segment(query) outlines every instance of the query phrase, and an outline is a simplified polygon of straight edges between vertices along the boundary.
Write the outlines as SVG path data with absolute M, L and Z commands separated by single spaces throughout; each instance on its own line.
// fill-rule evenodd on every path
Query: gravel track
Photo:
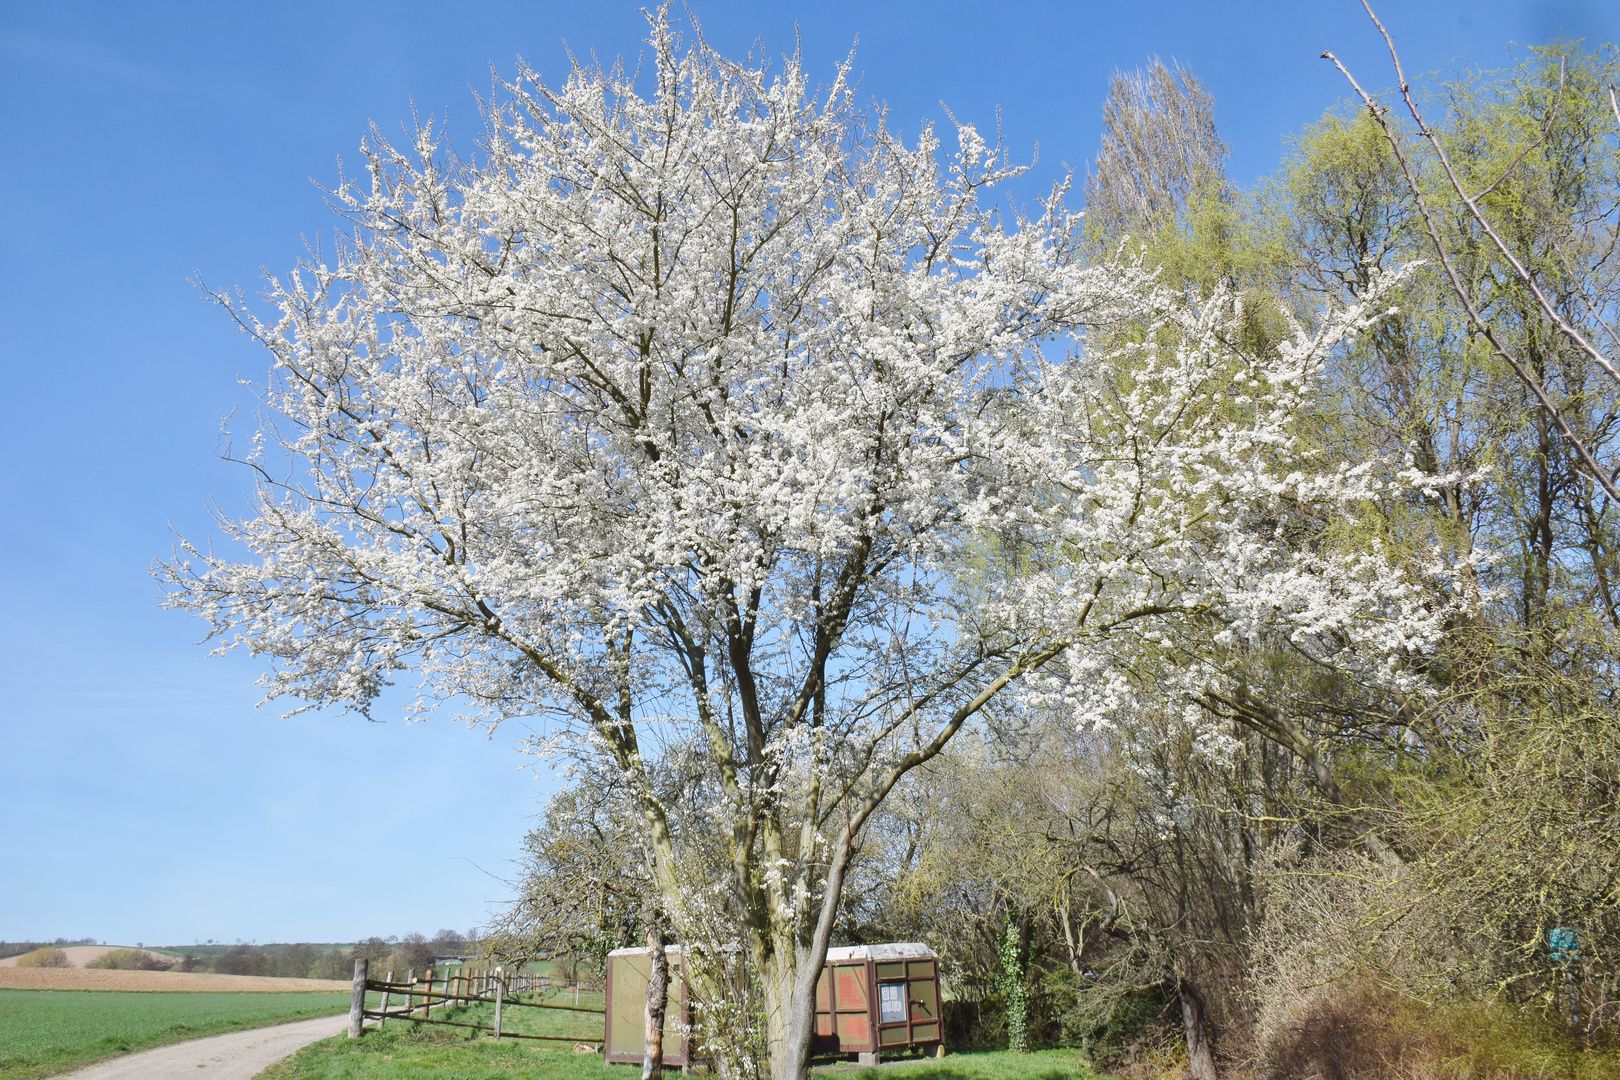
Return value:
M 346 1014 L 206 1037 L 132 1053 L 63 1075 L 65 1079 L 80 1080 L 249 1080 L 277 1061 L 314 1042 L 345 1032 L 349 1020 Z

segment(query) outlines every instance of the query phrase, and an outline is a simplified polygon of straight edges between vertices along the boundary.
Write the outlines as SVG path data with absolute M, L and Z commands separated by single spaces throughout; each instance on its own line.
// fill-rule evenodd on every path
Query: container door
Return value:
M 646 992 L 651 970 L 651 956 L 644 954 L 609 957 L 608 977 L 609 997 L 606 1020 L 607 1060 L 611 1063 L 638 1063 L 643 1059 L 646 1024 Z M 681 973 L 681 958 L 669 956 L 670 980 L 666 1004 L 663 1048 L 665 1063 L 678 1066 L 686 1063 L 686 1046 L 682 1034 L 686 1004 L 686 988 Z
M 645 996 L 650 966 L 650 957 L 614 956 L 608 962 L 606 1025 L 607 1058 L 611 1062 L 627 1062 L 641 1059 L 644 1039 Z
M 669 995 L 666 1000 L 665 1025 L 663 1043 L 663 1060 L 666 1065 L 683 1066 L 688 1064 L 689 1048 L 685 1032 L 690 1024 L 690 1006 L 688 988 L 684 977 L 683 956 L 672 956 L 666 953 L 669 964 Z
M 830 967 L 824 967 L 818 980 L 816 989 L 815 1022 L 813 1033 L 813 1052 L 836 1052 L 838 1048 L 835 1027 L 835 1012 L 831 1000 L 832 972 Z
M 834 1013 L 833 1034 L 836 1038 L 838 1052 L 868 1052 L 874 1049 L 870 1019 L 871 1003 L 868 991 L 867 964 L 861 963 L 841 964 L 830 967 Z
M 880 1048 L 902 1047 L 910 1043 L 910 1030 L 906 966 L 903 961 L 875 963 L 875 974 L 878 1003 L 878 1031 Z
M 937 968 L 934 960 L 914 960 L 907 963 L 908 1010 L 911 1027 L 911 1043 L 938 1042 L 943 1037 L 938 996 Z

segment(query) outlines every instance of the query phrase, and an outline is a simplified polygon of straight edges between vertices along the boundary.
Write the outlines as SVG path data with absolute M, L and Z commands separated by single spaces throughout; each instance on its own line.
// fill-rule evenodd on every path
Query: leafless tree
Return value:
M 1104 109 L 1104 129 L 1101 149 L 1085 188 L 1087 215 L 1094 240 L 1110 248 L 1126 236 L 1154 231 L 1174 219 L 1196 194 L 1225 186 L 1224 164 L 1230 150 L 1218 133 L 1214 119 L 1214 99 L 1190 70 L 1177 63 L 1173 68 L 1156 58 L 1145 69 L 1115 73 Z

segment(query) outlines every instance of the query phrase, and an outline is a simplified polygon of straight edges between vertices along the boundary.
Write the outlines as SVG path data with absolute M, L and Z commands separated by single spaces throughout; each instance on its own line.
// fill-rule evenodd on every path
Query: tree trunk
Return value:
M 771 1010 L 772 1024 L 770 1028 L 773 1080 L 806 1080 L 809 1074 L 810 1049 L 814 1033 L 817 984 L 826 965 L 827 952 L 851 852 L 853 835 L 858 824 L 846 823 L 845 830 L 836 843 L 823 886 L 821 905 L 807 943 L 790 951 L 794 962 L 778 972 L 773 982 L 777 1000 L 766 1004 L 779 1007 Z
M 661 1080 L 663 1073 L 663 1039 L 669 983 L 669 968 L 666 950 L 667 941 L 662 921 L 654 904 L 648 898 L 643 905 L 643 919 L 650 956 L 650 969 L 646 995 L 642 1080 Z
M 796 964 L 777 964 L 776 969 L 765 973 L 762 981 L 766 1010 L 766 1034 L 770 1057 L 771 1080 L 801 1080 L 808 1075 L 808 1040 L 800 1041 L 795 1007 Z
M 1188 1070 L 1191 1080 L 1217 1080 L 1217 1075 L 1208 1039 L 1205 1002 L 1196 987 L 1184 977 L 1178 980 L 1178 991 L 1189 1058 Z

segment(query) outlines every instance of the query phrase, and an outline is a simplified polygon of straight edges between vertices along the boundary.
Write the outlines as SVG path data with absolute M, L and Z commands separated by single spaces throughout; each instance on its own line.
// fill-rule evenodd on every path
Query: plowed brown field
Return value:
M 203 973 L 157 972 L 64 968 L 9 968 L 0 968 L 0 988 L 43 990 L 89 990 L 211 992 L 313 992 L 348 991 L 352 985 L 346 981 L 240 976 Z

